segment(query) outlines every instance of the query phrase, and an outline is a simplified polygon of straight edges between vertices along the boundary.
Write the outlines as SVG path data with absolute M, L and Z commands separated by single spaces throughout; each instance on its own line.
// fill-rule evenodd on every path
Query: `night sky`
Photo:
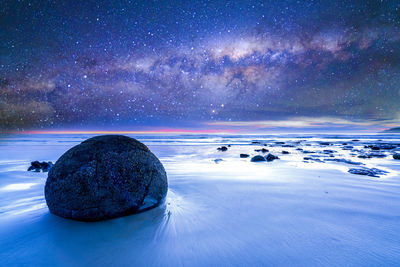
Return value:
M 6 130 L 51 129 L 150 129 L 163 128 L 196 129 L 244 129 L 261 131 L 271 129 L 328 129 L 333 128 L 355 130 L 382 129 L 400 124 L 400 1 L 186 1 L 15 1 L 1 0 L 0 8 L 0 129 Z

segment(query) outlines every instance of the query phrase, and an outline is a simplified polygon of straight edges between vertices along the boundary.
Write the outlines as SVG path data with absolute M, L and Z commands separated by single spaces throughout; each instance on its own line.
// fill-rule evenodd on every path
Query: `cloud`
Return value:
M 19 129 L 25 129 L 33 127 L 48 126 L 52 125 L 54 118 L 55 112 L 53 108 L 48 103 L 44 102 L 40 102 L 29 100 L 22 103 L 12 103 L 0 102 L 0 130 L 5 130 L 18 128 Z
M 362 127 L 367 128 L 372 126 L 377 127 L 391 127 L 392 125 L 396 125 L 396 121 L 383 121 L 377 122 L 365 120 L 349 120 L 337 117 L 293 117 L 283 120 L 273 120 L 251 121 L 222 121 L 210 122 L 206 125 L 218 126 L 235 127 L 252 128 L 257 129 L 280 128 L 289 128 L 308 129 L 325 127 L 329 128 L 342 127 L 346 126 L 355 127 L 359 126 Z M 400 123 L 398 120 L 397 123 Z

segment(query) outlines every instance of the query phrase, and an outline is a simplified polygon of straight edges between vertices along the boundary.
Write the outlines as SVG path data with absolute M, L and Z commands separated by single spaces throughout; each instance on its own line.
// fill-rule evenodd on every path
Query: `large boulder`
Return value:
M 72 148 L 62 155 L 50 170 L 45 187 L 45 196 L 50 212 L 61 217 L 85 221 L 96 221 L 118 217 L 136 213 L 158 206 L 165 198 L 168 186 L 166 173 L 163 166 L 156 156 L 143 144 L 135 139 L 119 135 L 104 135 L 91 138 Z

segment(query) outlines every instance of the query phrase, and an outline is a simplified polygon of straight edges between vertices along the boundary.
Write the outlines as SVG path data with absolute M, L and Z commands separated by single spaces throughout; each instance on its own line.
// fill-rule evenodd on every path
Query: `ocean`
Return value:
M 0 266 L 216 266 L 387 266 L 400 264 L 400 160 L 394 160 L 392 154 L 400 152 L 400 135 L 391 134 L 367 135 L 306 134 L 274 135 L 165 135 L 131 136 L 146 144 L 164 165 L 168 176 L 169 192 L 163 205 L 143 213 L 101 222 L 87 223 L 60 218 L 49 213 L 43 194 L 47 173 L 26 171 L 32 161 L 56 161 L 67 149 L 92 136 L 73 134 L 20 134 L 0 137 Z M 351 168 L 384 171 L 376 177 L 348 173 Z M 275 161 L 251 162 L 251 156 L 269 154 L 279 156 Z M 222 146 L 228 147 L 225 153 L 216 149 Z M 241 153 L 249 154 L 250 158 L 239 158 Z M 255 151 L 263 148 L 268 149 L 265 153 Z M 383 147 L 390 144 L 396 147 L 389 149 Z

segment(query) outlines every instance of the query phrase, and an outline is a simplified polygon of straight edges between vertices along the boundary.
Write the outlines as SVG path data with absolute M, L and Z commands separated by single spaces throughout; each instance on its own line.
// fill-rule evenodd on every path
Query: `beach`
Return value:
M 144 143 L 161 161 L 167 171 L 169 188 L 165 202 L 160 206 L 143 213 L 95 223 L 76 222 L 49 214 L 43 194 L 47 173 L 26 171 L 32 161 L 56 161 L 67 149 L 92 136 L 68 134 L 21 135 L 2 136 L 0 145 L 0 266 L 80 266 L 85 265 L 108 266 L 262 266 L 274 265 L 297 266 L 382 266 L 397 265 L 400 259 L 400 160 L 393 159 L 392 154 L 399 151 L 400 135 L 319 135 L 315 134 L 297 135 L 197 135 L 131 136 Z M 386 173 L 377 177 L 348 173 L 350 168 L 376 168 Z M 379 149 L 380 157 L 361 158 L 357 156 L 374 153 L 367 145 L 396 144 L 396 149 Z M 269 154 L 280 157 L 270 162 L 250 162 L 251 156 Z M 254 150 L 262 148 L 270 150 L 264 154 Z M 249 158 L 239 158 L 240 153 L 249 153 Z M 225 145 L 228 151 L 216 150 Z

